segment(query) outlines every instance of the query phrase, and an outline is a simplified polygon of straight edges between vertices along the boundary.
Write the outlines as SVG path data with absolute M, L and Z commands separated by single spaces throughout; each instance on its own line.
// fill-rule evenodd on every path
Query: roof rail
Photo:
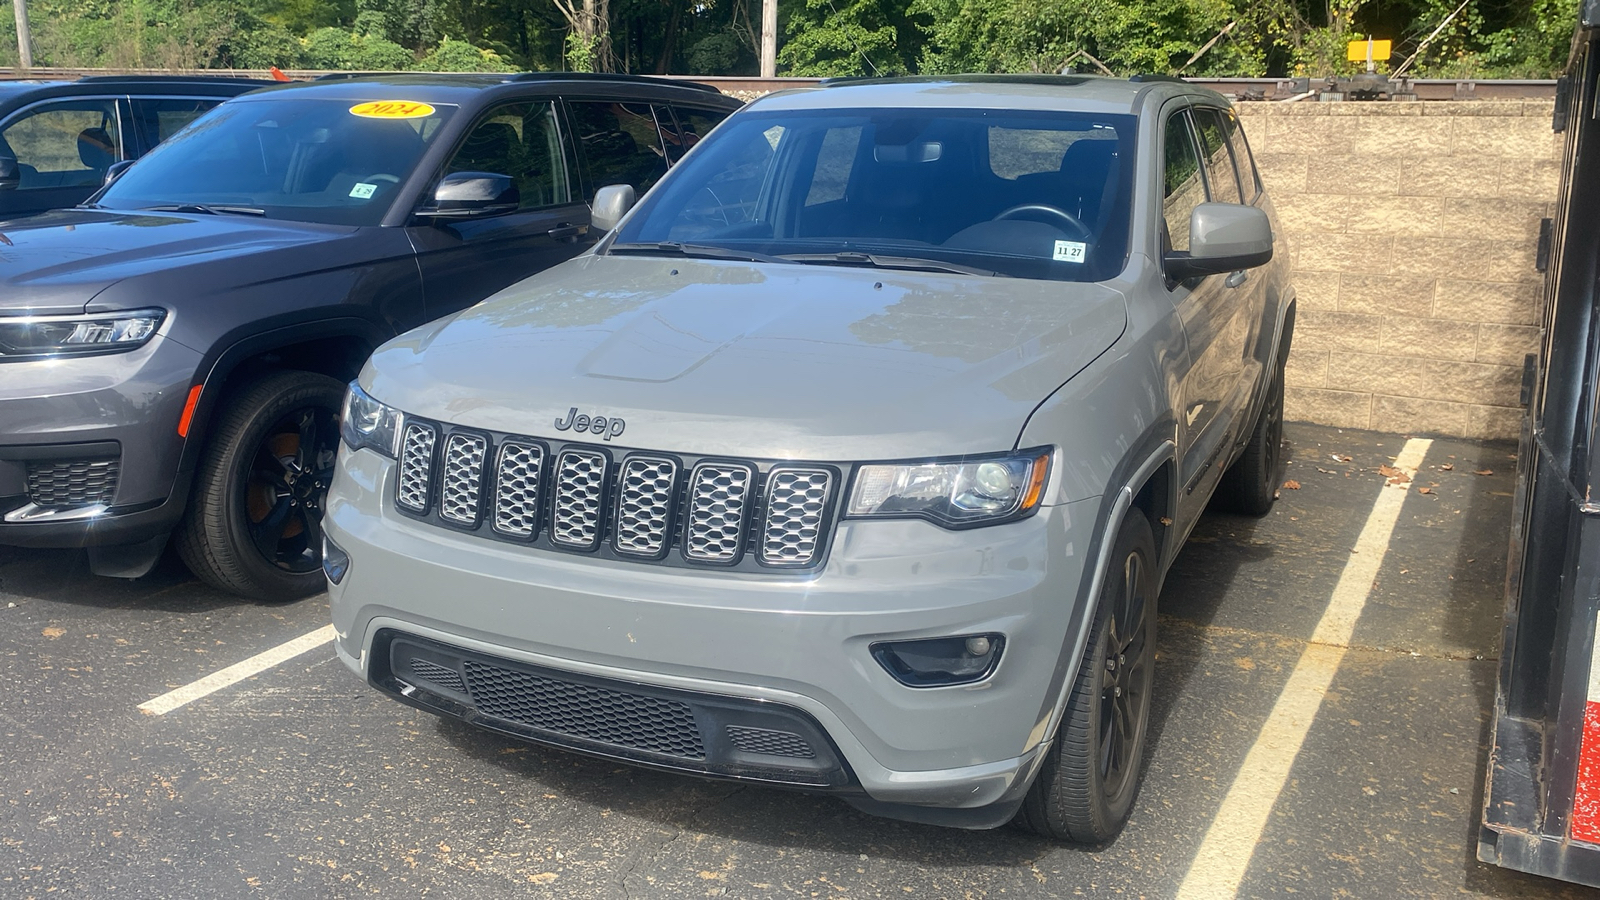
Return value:
M 823 78 L 818 85 L 824 87 L 835 87 L 859 84 L 914 84 L 969 83 L 1032 84 L 1067 87 L 1084 84 L 1097 76 L 1026 73 L 1006 74 L 973 73 L 975 74 L 888 76 L 852 76 Z
M 1131 76 L 1128 80 L 1135 83 L 1168 83 L 1189 84 L 1186 80 L 1178 76 L 1146 73 L 1142 73 Z
M 89 83 L 134 81 L 141 82 L 201 83 L 223 81 L 242 81 L 267 84 L 275 82 L 249 76 L 232 74 L 228 72 L 219 72 L 214 74 L 108 74 L 80 76 L 76 81 Z
M 470 72 L 450 73 L 391 71 L 387 72 L 337 72 L 316 76 L 315 81 L 340 80 L 371 77 L 386 77 L 405 76 L 467 80 L 497 80 L 502 83 L 550 81 L 590 81 L 662 85 L 676 85 L 717 94 L 722 92 L 716 87 L 698 82 L 660 76 L 613 73 L 589 73 L 562 71 L 507 73 Z

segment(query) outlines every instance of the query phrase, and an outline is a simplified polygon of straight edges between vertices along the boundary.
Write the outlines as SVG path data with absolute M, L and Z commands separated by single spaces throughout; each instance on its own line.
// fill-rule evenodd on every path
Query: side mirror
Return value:
M 21 183 L 20 167 L 16 158 L 7 156 L 0 156 L 0 191 L 17 189 Z
M 598 191 L 592 205 L 591 220 L 591 229 L 595 232 L 610 232 L 637 201 L 637 193 L 633 186 L 624 184 L 602 186 Z
M 1168 251 L 1163 260 L 1168 277 L 1176 281 L 1258 267 L 1270 261 L 1273 254 L 1273 239 L 1270 220 L 1262 210 L 1246 205 L 1214 202 L 1199 204 L 1193 209 L 1190 220 L 1189 251 Z
M 133 165 L 133 160 L 123 160 L 114 163 L 108 168 L 102 186 L 109 185 L 119 178 L 125 171 Z
M 417 216 L 437 218 L 469 218 L 499 215 L 515 211 L 520 206 L 520 193 L 511 177 L 503 174 L 480 172 L 459 172 L 446 175 L 435 188 L 430 205 L 417 210 Z

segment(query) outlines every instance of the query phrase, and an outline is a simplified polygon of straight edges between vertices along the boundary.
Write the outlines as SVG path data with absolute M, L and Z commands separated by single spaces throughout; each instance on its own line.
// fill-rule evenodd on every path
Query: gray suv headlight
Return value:
M 1034 513 L 1042 499 L 1051 453 L 1047 447 L 992 457 L 965 457 L 958 460 L 863 465 L 857 469 L 846 513 L 847 517 L 923 518 L 947 528 L 966 528 L 1015 520 Z
M 151 308 L 103 313 L 70 315 L 0 316 L 0 355 L 9 356 L 73 355 L 131 350 L 145 343 L 154 335 L 164 319 L 166 310 Z
M 357 382 L 351 382 L 348 387 L 340 421 L 341 438 L 352 449 L 370 448 L 390 458 L 396 458 L 398 441 L 402 430 L 403 413 L 376 400 L 362 390 Z

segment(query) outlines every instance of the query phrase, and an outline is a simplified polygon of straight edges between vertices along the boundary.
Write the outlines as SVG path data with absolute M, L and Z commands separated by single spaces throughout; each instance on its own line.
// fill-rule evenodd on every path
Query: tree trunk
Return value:
M 675 49 L 676 38 L 680 29 L 681 15 L 685 3 L 680 0 L 673 0 L 672 12 L 668 22 L 660 54 L 654 70 L 654 74 L 661 75 L 668 74 Z
M 17 35 L 18 39 L 19 67 L 24 73 L 33 67 L 33 61 L 31 47 L 31 38 L 26 9 L 26 0 L 13 0 Z
M 760 69 L 761 77 L 766 78 L 776 77 L 777 15 L 777 0 L 763 0 L 762 15 Z

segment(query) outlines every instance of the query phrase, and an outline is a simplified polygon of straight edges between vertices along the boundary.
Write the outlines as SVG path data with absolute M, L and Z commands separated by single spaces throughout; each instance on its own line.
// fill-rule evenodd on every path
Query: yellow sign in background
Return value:
M 371 118 L 393 118 L 402 119 L 421 118 L 430 116 L 435 112 L 435 108 L 429 104 L 413 101 L 387 100 L 367 102 L 351 107 L 349 111 L 352 115 Z
M 1347 52 L 1347 60 L 1352 61 L 1363 62 L 1368 59 L 1368 47 L 1371 47 L 1371 60 L 1376 61 L 1385 61 L 1391 58 L 1392 41 L 1388 40 L 1373 40 L 1369 41 L 1353 41 L 1348 43 Z

